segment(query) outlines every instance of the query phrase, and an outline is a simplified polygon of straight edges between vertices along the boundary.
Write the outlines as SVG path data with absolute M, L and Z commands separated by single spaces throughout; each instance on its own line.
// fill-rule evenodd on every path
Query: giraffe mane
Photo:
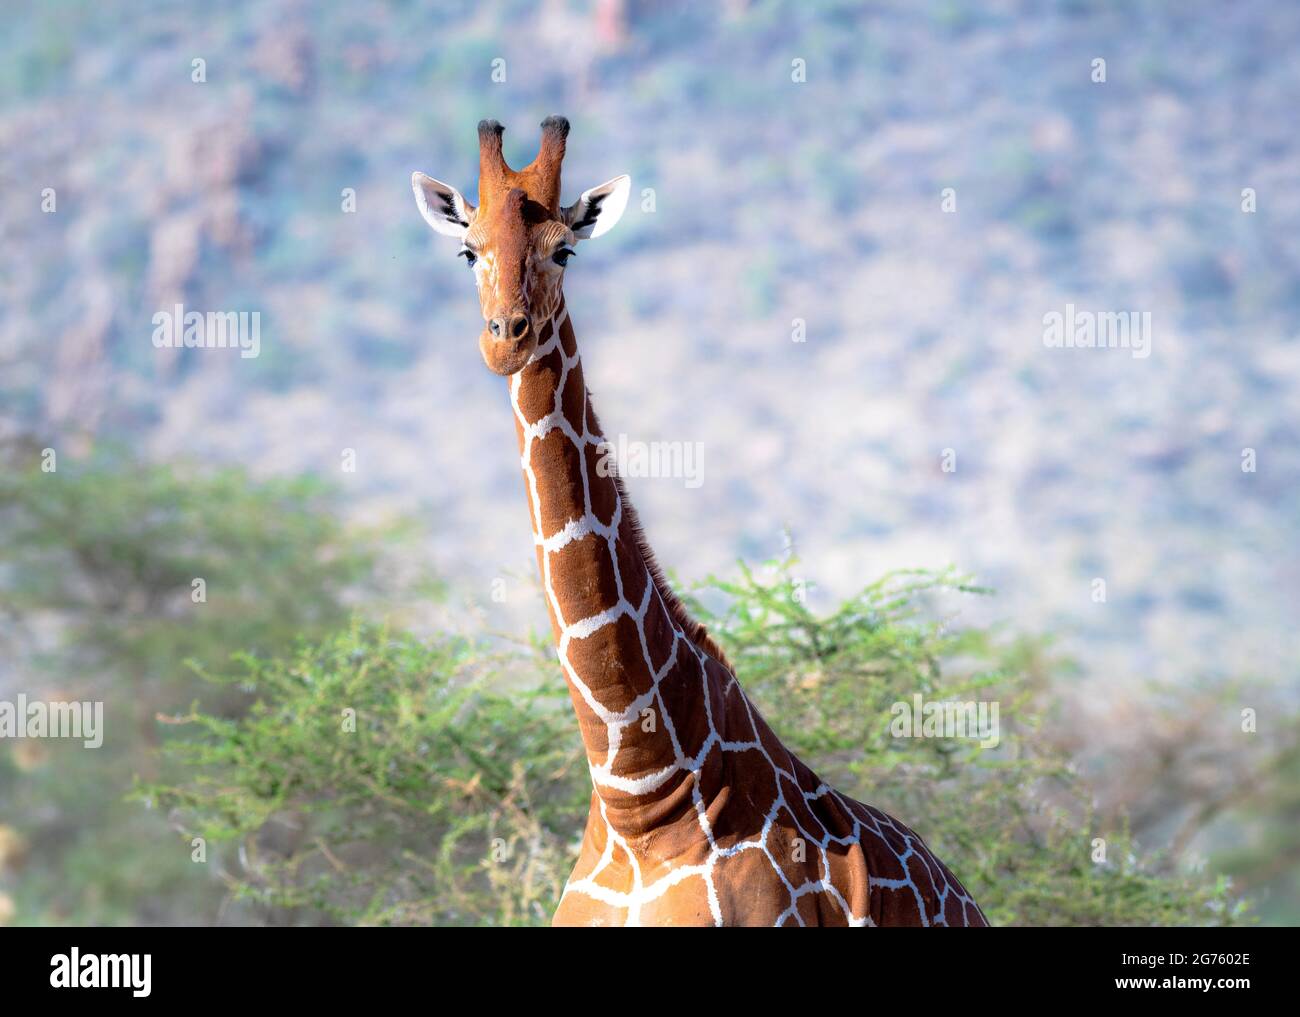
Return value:
M 693 644 L 728 670 L 734 674 L 734 668 L 721 647 L 710 634 L 705 626 L 691 616 L 672 588 L 650 545 L 635 509 L 631 502 L 622 476 L 614 471 L 613 476 L 623 515 L 629 526 L 638 551 L 644 562 L 651 579 L 672 620 Z M 590 402 L 590 389 L 587 390 L 586 411 L 589 416 L 592 429 L 602 435 L 599 420 Z
M 628 522 L 637 548 L 646 566 L 652 581 L 674 623 L 678 625 L 692 643 L 728 670 L 734 673 L 734 669 L 720 646 L 710 634 L 705 626 L 690 615 L 685 606 L 672 589 L 646 537 L 638 516 L 628 496 L 622 477 L 616 474 L 614 478 L 624 517 Z

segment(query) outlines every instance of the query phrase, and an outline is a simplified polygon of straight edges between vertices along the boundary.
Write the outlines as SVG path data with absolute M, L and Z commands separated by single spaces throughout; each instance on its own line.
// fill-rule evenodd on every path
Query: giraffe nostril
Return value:
M 495 336 L 500 337 L 504 329 L 504 321 L 500 318 L 494 318 L 490 320 L 488 327 L 491 333 Z
M 521 314 L 512 318 L 511 325 L 511 335 L 516 339 L 522 338 L 528 330 L 529 324 L 527 317 Z

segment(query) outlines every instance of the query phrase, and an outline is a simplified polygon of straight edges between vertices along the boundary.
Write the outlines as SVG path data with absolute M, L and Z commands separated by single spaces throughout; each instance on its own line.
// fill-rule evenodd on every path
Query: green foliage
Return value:
M 994 630 L 955 627 L 925 607 L 946 593 L 983 593 L 951 572 L 906 571 L 886 575 L 824 617 L 813 613 L 783 563 L 765 583 L 743 568 L 740 581 L 708 584 L 727 595 L 728 609 L 717 615 L 697 600 L 692 608 L 723 641 L 744 684 L 787 745 L 841 791 L 885 809 L 916 828 L 960 876 L 996 925 L 1153 925 L 1231 923 L 1243 910 L 1230 902 L 1227 886 L 1164 871 L 1157 859 L 1140 856 L 1126 828 L 1100 827 L 1091 805 L 1092 793 L 1065 751 L 1047 731 L 1055 666 L 1040 643 L 1000 639 Z M 926 702 L 984 702 L 998 704 L 998 745 L 986 749 L 972 738 L 897 738 L 891 732 L 894 703 L 909 703 L 918 692 Z M 1104 841 L 1104 861 L 1094 861 L 1095 839 Z
M 500 651 L 456 636 L 425 641 L 352 619 L 350 603 L 378 568 L 374 536 L 353 534 L 337 520 L 335 493 L 311 480 L 255 482 L 240 472 L 146 466 L 118 452 L 62 462 L 55 473 L 10 468 L 0 479 L 0 594 L 9 660 L 54 696 L 105 700 L 107 737 L 102 749 L 29 741 L 0 756 L 0 901 L 20 923 L 252 921 L 388 924 L 541 924 L 548 921 L 576 852 L 591 789 L 563 682 L 543 639 L 536 654 Z M 1117 810 L 1097 808 L 1101 788 L 1078 768 L 1078 744 L 1060 738 L 1063 665 L 1044 644 L 954 622 L 946 601 L 979 592 L 951 573 L 893 573 L 826 613 L 813 612 L 785 562 L 705 584 L 687 599 L 730 653 L 746 688 L 780 736 L 830 783 L 901 817 L 949 861 L 997 924 L 1230 924 L 1245 916 L 1228 883 L 1144 850 Z M 926 700 L 998 703 L 999 743 L 990 749 L 966 739 L 895 737 L 892 708 L 918 694 Z M 1233 857 L 1243 881 L 1271 878 L 1268 859 Z M 1204 818 L 1225 814 L 1236 794 L 1229 787 Z M 207 601 L 194 603 L 192 580 L 207 581 Z M 197 836 L 207 845 L 206 865 L 191 857 Z
M 254 481 L 241 471 L 147 465 L 120 451 L 102 451 L 82 461 L 61 455 L 55 472 L 40 472 L 37 456 L 13 448 L 0 478 L 0 610 L 6 663 L 14 672 L 15 688 L 37 698 L 103 701 L 105 740 L 97 750 L 61 742 L 17 742 L 0 756 L 0 834 L 24 845 L 25 864 L 15 878 L 0 851 L 0 892 L 19 923 L 117 924 L 139 921 L 184 921 L 211 910 L 220 888 L 209 882 L 161 820 L 122 800 L 135 774 L 152 775 L 160 731 L 154 717 L 188 705 L 200 683 L 183 661 L 223 662 L 235 646 L 263 653 L 286 653 L 298 638 L 315 638 L 346 623 L 345 599 L 375 570 L 374 540 L 348 531 L 339 521 L 334 494 L 316 480 Z M 241 710 L 245 696 L 229 693 L 209 703 L 219 713 Z M 206 581 L 206 601 L 192 598 L 194 579 Z
M 318 480 L 303 478 L 252 481 L 243 470 L 233 468 L 205 471 L 179 466 L 145 464 L 118 452 L 105 451 L 84 462 L 62 459 L 56 472 L 44 473 L 36 466 L 0 475 L 0 557 L 2 602 L 15 613 L 57 612 L 70 628 L 63 645 L 78 648 L 82 667 L 110 661 L 139 680 L 164 680 L 179 673 L 177 663 L 191 656 L 224 657 L 233 646 L 256 650 L 283 645 L 286 633 L 321 631 L 347 618 L 338 593 L 368 577 L 374 555 L 338 522 L 334 494 Z M 196 604 L 192 595 L 196 578 L 206 583 L 206 601 Z
M 210 680 L 237 684 L 257 697 L 254 706 L 238 721 L 192 712 L 195 738 L 169 745 L 169 756 L 183 783 L 142 788 L 138 796 L 190 817 L 190 835 L 241 845 L 242 873 L 232 884 L 237 897 L 284 909 L 303 909 L 335 920 L 368 924 L 535 924 L 547 921 L 564 883 L 589 796 L 582 756 L 559 680 L 506 695 L 486 680 L 519 665 L 457 638 L 427 644 L 371 626 L 358 625 L 280 661 L 242 657 L 235 675 Z
M 556 669 L 541 657 L 497 656 L 455 638 L 424 644 L 371 627 L 357 626 L 279 662 L 245 658 L 236 674 L 209 680 L 241 683 L 256 696 L 256 706 L 239 721 L 191 712 L 196 737 L 169 746 L 171 779 L 140 790 L 140 795 L 174 812 L 189 835 L 240 845 L 243 865 L 231 880 L 234 891 L 300 921 L 324 919 L 372 923 L 545 923 L 574 858 L 590 788 Z M 1091 813 L 1089 792 L 1063 752 L 1043 735 L 1049 665 L 1039 647 L 933 621 L 926 601 L 946 591 L 973 592 L 950 574 L 906 573 L 887 576 L 824 617 L 809 611 L 785 570 L 762 581 L 745 569 L 737 582 L 711 581 L 699 594 L 726 600 L 725 610 L 710 613 L 696 597 L 693 607 L 725 644 L 745 685 L 781 737 L 840 790 L 892 811 L 916 828 L 962 877 L 997 925 L 1229 924 L 1243 916 L 1226 883 L 1161 872 L 1156 859 L 1142 857 L 1124 827 L 1104 829 Z M 972 740 L 892 737 L 890 706 L 919 692 L 928 700 L 995 700 L 1001 705 L 1001 743 L 982 752 Z M 342 728 L 345 709 L 356 710 L 356 732 Z M 1105 860 L 1094 860 L 1096 838 L 1105 839 Z

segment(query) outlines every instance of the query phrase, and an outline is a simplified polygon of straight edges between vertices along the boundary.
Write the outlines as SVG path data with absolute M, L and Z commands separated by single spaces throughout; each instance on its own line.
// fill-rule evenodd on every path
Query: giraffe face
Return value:
M 477 288 L 484 324 L 478 343 L 486 364 L 495 373 L 509 376 L 524 367 L 536 349 L 539 331 L 560 305 L 564 269 L 578 241 L 606 233 L 622 216 L 631 184 L 625 175 L 584 192 L 572 206 L 559 207 L 559 172 L 569 125 L 560 117 L 544 120 L 541 152 L 531 165 L 518 172 L 509 169 L 501 155 L 501 127 L 488 120 L 479 125 L 480 147 L 479 206 L 470 205 L 457 189 L 418 172 L 411 177 L 417 205 L 424 219 L 435 231 L 461 241 L 457 254 L 469 265 Z
M 465 235 L 459 253 L 469 265 L 474 276 L 485 325 L 480 337 L 480 350 L 490 370 L 508 376 L 524 366 L 535 349 L 541 326 L 558 308 L 565 263 L 574 255 L 575 235 L 563 222 L 550 217 L 540 205 L 528 199 L 523 189 L 512 189 L 489 216 L 477 216 Z

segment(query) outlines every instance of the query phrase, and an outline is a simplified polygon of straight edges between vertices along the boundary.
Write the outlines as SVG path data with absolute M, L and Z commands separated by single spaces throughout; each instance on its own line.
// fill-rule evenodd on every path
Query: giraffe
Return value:
M 507 378 L 538 564 L 557 650 L 585 749 L 593 788 L 580 854 L 552 919 L 558 925 L 984 926 L 986 917 L 964 887 L 915 832 L 880 810 L 837 793 L 785 747 L 744 693 L 721 647 L 687 612 L 665 581 L 610 457 L 588 391 L 561 283 L 577 242 L 603 235 L 622 217 L 631 183 L 624 175 L 582 192 L 574 204 L 560 206 L 560 170 L 570 126 L 564 117 L 543 120 L 540 149 L 532 164 L 516 172 L 503 159 L 501 124 L 479 123 L 480 173 L 477 207 L 453 187 L 418 172 L 411 176 L 417 207 L 434 231 L 455 238 L 473 272 L 485 324 L 478 342 L 488 368 Z

